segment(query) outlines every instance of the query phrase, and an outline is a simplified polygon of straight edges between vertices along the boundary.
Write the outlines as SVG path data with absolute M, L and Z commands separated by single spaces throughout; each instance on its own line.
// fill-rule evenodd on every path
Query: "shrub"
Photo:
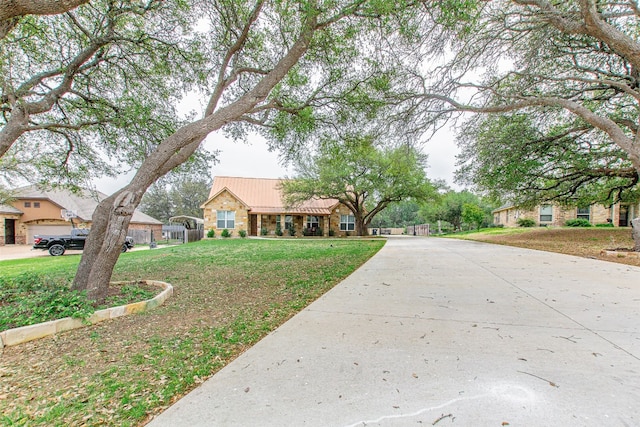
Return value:
M 604 223 L 594 225 L 597 227 L 605 228 L 610 227 L 614 227 L 614 224 L 610 222 L 608 223 Z
M 266 236 L 268 233 L 268 231 L 266 227 L 262 227 L 260 232 L 262 236 Z
M 239 229 L 239 233 L 238 231 L 240 237 L 242 238 L 246 238 L 247 234 L 246 230 L 242 229 L 240 231 Z
M 290 236 L 295 236 L 296 232 L 294 223 L 293 225 L 292 223 L 288 230 Z
M 535 222 L 533 219 L 525 218 L 519 218 L 517 221 L 517 225 L 520 227 L 533 227 L 535 226 Z
M 214 229 L 210 229 L 209 231 L 208 229 L 207 236 L 209 238 L 214 238 L 215 236 L 215 231 Z
M 335 231 L 333 229 L 329 229 L 329 232 L 328 233 L 330 237 L 336 236 L 335 235 Z
M 322 236 L 323 234 L 323 229 L 320 227 L 319 226 L 316 230 L 316 231 L 315 235 L 318 236 Z
M 577 219 L 572 219 L 568 220 L 565 222 L 565 226 L 574 227 L 590 227 L 592 226 L 590 222 L 588 220 L 580 218 L 575 218 Z
M 232 233 L 228 229 L 224 229 L 221 233 L 221 235 L 223 238 L 227 238 L 231 237 Z
M 277 224 L 275 232 L 277 236 L 282 236 L 283 234 L 282 230 L 279 224 L 278 226 Z

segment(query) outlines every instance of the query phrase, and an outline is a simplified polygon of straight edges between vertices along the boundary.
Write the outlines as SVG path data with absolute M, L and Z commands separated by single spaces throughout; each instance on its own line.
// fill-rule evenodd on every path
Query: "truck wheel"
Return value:
M 55 244 L 51 246 L 48 251 L 51 256 L 60 256 L 64 254 L 65 252 L 65 247 L 59 244 Z
M 123 253 L 127 252 L 128 248 L 126 244 L 123 244 L 122 246 L 121 253 Z

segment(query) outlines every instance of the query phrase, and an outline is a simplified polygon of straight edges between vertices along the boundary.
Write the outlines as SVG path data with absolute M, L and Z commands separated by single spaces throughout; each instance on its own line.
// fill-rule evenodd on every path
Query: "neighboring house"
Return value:
M 280 184 L 284 180 L 274 179 L 229 177 L 215 177 L 209 198 L 201 207 L 204 211 L 205 230 L 215 230 L 217 236 L 224 229 L 234 231 L 233 235 L 238 236 L 240 230 L 244 230 L 251 236 L 276 234 L 276 230 L 280 229 L 285 236 L 289 235 L 288 231 L 292 226 L 298 237 L 304 234 L 323 235 L 344 235 L 355 232 L 355 218 L 349 209 L 334 199 L 327 200 L 313 199 L 294 207 L 286 207 L 283 200 Z
M 632 217 L 640 212 L 637 205 L 625 203 L 617 203 L 608 207 L 597 204 L 581 208 L 573 207 L 564 207 L 553 204 L 545 204 L 537 206 L 529 210 L 522 209 L 512 205 L 505 205 L 493 211 L 494 220 L 494 224 L 509 227 L 518 227 L 517 220 L 523 218 L 532 219 L 540 226 L 563 226 L 567 220 L 579 218 L 586 219 L 592 224 L 603 224 L 611 222 L 615 226 L 625 227 L 630 226 Z
M 32 244 L 34 235 L 46 235 L 69 234 L 72 227 L 71 221 L 66 221 L 62 216 L 64 212 L 74 212 L 73 225 L 80 228 L 90 228 L 92 215 L 100 200 L 107 198 L 105 194 L 97 192 L 80 194 L 75 194 L 67 190 L 41 190 L 35 186 L 29 186 L 15 190 L 12 206 L 0 205 L 0 245 L 11 244 Z M 136 210 L 129 226 L 128 234 L 133 236 L 136 243 L 150 242 L 151 232 L 159 239 L 162 234 L 162 223 L 155 219 L 141 212 Z

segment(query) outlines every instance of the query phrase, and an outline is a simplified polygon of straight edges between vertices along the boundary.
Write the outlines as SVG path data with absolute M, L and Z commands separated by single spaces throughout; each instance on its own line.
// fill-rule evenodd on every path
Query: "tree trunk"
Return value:
M 90 236 L 87 240 L 74 282 L 73 289 L 80 290 L 86 290 L 88 298 L 101 302 L 107 297 L 108 287 L 114 267 L 119 257 L 128 229 L 129 224 L 134 211 L 139 203 L 145 190 L 134 192 L 125 189 L 117 192 L 100 203 L 93 214 L 91 232 Z
M 358 236 L 366 236 L 368 235 L 368 231 L 367 224 L 364 219 L 360 213 L 357 213 L 359 214 L 353 216 L 355 216 L 355 220 L 356 234 Z
M 133 213 L 141 201 L 143 194 L 156 180 L 189 159 L 207 135 L 242 117 L 267 98 L 273 87 L 281 81 L 304 54 L 316 29 L 316 16 L 307 21 L 305 30 L 301 33 L 298 39 L 272 69 L 252 88 L 234 102 L 214 112 L 212 107 L 208 109 L 204 118 L 185 125 L 163 141 L 146 158 L 129 184 L 100 203 L 93 215 L 92 231 L 87 239 L 79 267 L 74 280 L 73 288 L 79 290 L 87 290 L 88 297 L 102 302 L 107 293 L 111 276 L 119 255 Z
M 634 243 L 634 251 L 639 252 L 640 252 L 640 218 L 635 218 L 631 220 L 632 230 L 632 236 Z

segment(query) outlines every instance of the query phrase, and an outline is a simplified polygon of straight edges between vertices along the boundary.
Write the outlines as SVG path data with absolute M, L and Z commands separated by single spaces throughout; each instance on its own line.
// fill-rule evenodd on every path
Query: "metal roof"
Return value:
M 261 214 L 299 214 L 322 215 L 329 215 L 331 211 L 339 202 L 335 199 L 310 199 L 295 207 L 287 207 L 284 202 L 281 187 L 282 179 L 256 178 L 228 177 L 214 177 L 214 179 L 209 198 L 205 204 L 224 191 L 228 191 L 237 199 L 247 207 L 252 213 Z

